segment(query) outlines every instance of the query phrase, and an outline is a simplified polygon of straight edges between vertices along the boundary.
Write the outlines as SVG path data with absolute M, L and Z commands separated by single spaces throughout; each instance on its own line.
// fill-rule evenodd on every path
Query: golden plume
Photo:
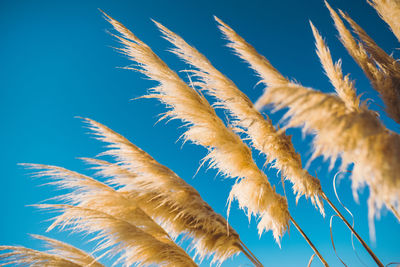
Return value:
M 140 64 L 140 71 L 148 77 L 159 82 L 158 86 L 151 89 L 151 93 L 147 97 L 157 98 L 171 109 L 164 115 L 173 119 L 180 119 L 188 129 L 183 135 L 184 139 L 208 148 L 209 154 L 203 159 L 210 162 L 210 167 L 216 168 L 226 176 L 236 179 L 236 183 L 232 188 L 229 198 L 229 203 L 236 198 L 239 203 L 239 207 L 246 210 L 249 217 L 255 215 L 261 218 L 258 227 L 260 235 L 265 230 L 272 230 L 275 238 L 279 243 L 279 239 L 287 229 L 290 217 L 288 211 L 286 199 L 275 192 L 264 173 L 260 171 L 252 159 L 251 151 L 231 129 L 226 128 L 206 99 L 189 86 L 174 72 L 146 45 L 120 23 L 106 15 L 108 20 L 121 35 L 117 37 L 123 46 L 120 50 L 123 54 L 127 55 L 131 60 Z

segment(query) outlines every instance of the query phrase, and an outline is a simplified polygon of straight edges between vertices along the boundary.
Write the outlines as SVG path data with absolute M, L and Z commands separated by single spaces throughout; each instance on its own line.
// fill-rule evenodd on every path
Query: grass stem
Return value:
M 310 246 L 321 261 L 324 265 L 325 267 L 329 267 L 328 263 L 325 260 L 314 245 L 311 241 L 307 236 L 296 222 L 290 214 L 290 219 L 293 224 L 304 238 Z
M 240 240 L 239 239 L 242 248 L 242 252 L 255 264 L 255 266 L 259 267 L 263 267 L 262 263 L 260 262 L 247 246 Z M 247 254 L 245 253 L 246 249 L 250 255 Z M 248 257 L 251 255 L 252 259 L 251 259 Z M 252 261 L 254 260 L 255 262 Z
M 253 263 L 255 267 L 260 267 L 263 265 L 259 265 L 261 264 L 253 258 L 244 248 L 245 247 L 241 246 L 241 250 L 249 260 Z
M 378 266 L 383 267 L 385 266 L 382 263 L 373 252 L 366 243 L 359 235 L 355 230 L 345 218 L 341 213 L 329 199 L 324 192 L 323 194 L 322 192 L 322 197 L 332 208 L 345 224 L 355 236 L 371 256 L 374 260 Z

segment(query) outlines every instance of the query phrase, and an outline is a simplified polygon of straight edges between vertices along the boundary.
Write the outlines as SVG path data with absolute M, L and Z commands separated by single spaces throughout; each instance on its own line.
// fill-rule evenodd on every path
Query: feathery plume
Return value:
M 69 244 L 50 238 L 38 235 L 31 235 L 36 239 L 44 241 L 47 248 L 50 248 L 46 251 L 40 251 L 19 246 L 0 246 L 0 251 L 10 250 L 0 255 L 0 265 L 3 266 L 9 265 L 20 266 L 54 266 L 65 267 L 69 266 L 73 267 L 80 266 L 85 266 L 102 267 L 103 265 L 98 262 L 92 256 L 81 250 Z
M 106 151 L 101 155 L 110 155 L 116 159 L 117 165 L 102 160 L 92 159 L 84 159 L 95 166 L 100 176 L 111 177 L 108 182 L 114 184 L 119 188 L 118 192 L 122 193 L 128 198 L 139 204 L 142 209 L 165 228 L 174 238 L 183 233 L 187 237 L 192 238 L 192 245 L 196 250 L 201 259 L 208 255 L 215 253 L 213 260 L 221 263 L 233 255 L 240 252 L 240 241 L 239 236 L 223 217 L 215 212 L 201 197 L 199 193 L 170 169 L 160 164 L 144 151 L 119 134 L 98 122 L 88 119 L 84 119 L 88 124 L 98 140 L 108 143 Z
M 1 266 L 11 265 L 14 266 L 30 266 L 34 267 L 45 266 L 73 267 L 77 267 L 84 266 L 73 262 L 60 256 L 47 253 L 19 246 L 0 246 L 0 251 L 11 251 L 1 254 L 0 253 Z
M 326 1 L 325 3 L 330 12 L 340 36 L 341 41 L 349 53 L 363 70 L 375 90 L 379 92 L 386 107 L 385 110 L 388 115 L 397 122 L 400 123 L 400 66 L 397 61 L 383 51 L 366 33 L 363 29 L 346 14 L 339 10 L 340 14 L 348 22 L 355 32 L 360 38 L 362 42 L 357 42 L 345 25 L 339 16 L 330 6 Z
M 385 110 L 389 116 L 393 118 L 396 122 L 400 123 L 400 65 L 396 59 L 389 55 L 375 43 L 373 39 L 353 20 L 346 14 L 339 10 L 342 17 L 349 23 L 353 30 L 361 40 L 364 45 L 366 50 L 377 65 L 380 75 L 380 79 L 374 80 L 371 81 L 373 88 L 380 93 L 382 99 L 386 106 Z
M 77 263 L 82 266 L 88 266 L 99 267 L 104 266 L 96 261 L 94 257 L 88 254 L 84 251 L 76 247 L 61 241 L 43 236 L 39 235 L 32 235 L 31 236 L 39 240 L 44 241 L 46 246 L 49 249 L 46 252 L 56 255 L 60 255 L 65 258 Z
M 215 17 L 216 21 L 220 24 L 219 28 L 225 36 L 230 42 L 226 45 L 231 48 L 232 48 L 235 53 L 242 59 L 249 64 L 249 66 L 261 77 L 261 82 L 268 86 L 281 86 L 286 85 L 291 82 L 286 78 L 275 68 L 272 65 L 266 58 L 258 53 L 255 48 L 248 43 L 231 28 L 221 20 Z
M 122 194 L 105 184 L 92 178 L 60 167 L 36 164 L 24 164 L 27 168 L 43 170 L 34 174 L 37 177 L 47 176 L 54 181 L 48 183 L 57 186 L 61 189 L 71 189 L 74 191 L 54 198 L 73 205 L 56 205 L 44 204 L 36 205 L 40 208 L 62 210 L 64 213 L 56 217 L 53 223 L 49 226 L 48 231 L 58 226 L 62 229 L 69 226 L 71 230 L 76 230 L 89 233 L 102 232 L 93 239 L 98 239 L 102 240 L 99 250 L 104 250 L 110 248 L 110 252 L 117 254 L 123 250 L 122 243 L 125 239 L 113 239 L 115 234 L 123 236 L 129 233 L 123 232 L 116 232 L 120 221 L 138 229 L 142 235 L 149 235 L 148 239 L 154 239 L 158 242 L 170 247 L 172 254 L 179 254 L 177 264 L 182 261 L 185 257 L 190 266 L 196 266 L 187 254 L 175 244 L 166 232 L 157 224 L 135 203 L 127 198 Z M 136 252 L 124 251 L 125 256 L 121 256 L 117 261 L 124 261 L 126 265 L 131 265 L 136 257 L 139 264 L 162 263 L 158 260 L 153 262 L 150 253 L 153 248 L 146 248 L 150 243 L 137 246 Z M 100 219 L 98 228 L 94 228 L 90 225 L 95 223 L 96 211 L 105 221 L 103 230 Z M 171 259 L 165 258 L 163 264 L 173 264 L 175 259 L 173 255 Z M 89 217 L 79 215 L 80 209 L 84 215 L 87 210 Z M 107 226 L 113 227 L 113 220 L 117 222 L 115 228 L 108 229 Z M 85 228 L 80 228 L 79 223 L 88 224 Z M 123 225 L 122 229 L 129 231 L 129 227 Z M 115 249 L 109 247 L 119 244 Z M 132 245 L 130 249 L 134 249 L 135 245 Z M 127 254 L 132 254 L 128 258 Z
M 227 29 L 225 34 L 231 42 L 230 46 L 258 72 L 267 87 L 264 93 L 254 105 L 259 109 L 268 104 L 273 104 L 276 109 L 290 108 L 283 119 L 289 120 L 285 128 L 294 127 L 303 127 L 304 131 L 316 134 L 314 140 L 314 151 L 311 160 L 318 156 L 324 156 L 325 159 L 330 158 L 332 167 L 338 158 L 342 157 L 342 171 L 350 164 L 355 163 L 352 175 L 354 197 L 357 201 L 357 190 L 366 184 L 370 187 L 371 194 L 368 202 L 369 206 L 369 218 L 371 237 L 374 237 L 373 219 L 383 205 L 398 207 L 400 182 L 397 176 L 400 170 L 398 163 L 400 147 L 400 139 L 398 134 L 388 131 L 381 123 L 374 112 L 367 110 L 364 104 L 357 109 L 349 109 L 343 100 L 337 96 L 323 93 L 286 80 L 286 84 L 282 80 L 283 76 L 265 59 L 260 55 L 246 42 L 225 24 L 223 29 Z M 344 40 L 356 48 L 353 53 L 368 64 L 370 60 L 362 46 L 357 45 L 345 27 L 339 27 Z M 373 66 L 366 64 L 368 70 L 377 70 Z M 335 18 L 339 16 L 334 12 Z
M 400 41 L 400 23 L 398 19 L 400 16 L 400 4 L 398 1 L 394 0 L 371 0 L 367 1 L 378 13 L 383 20 L 387 23 L 392 31 L 399 41 Z
M 137 210 L 131 210 L 131 217 L 138 217 L 134 219 L 138 225 L 133 224 L 123 218 L 118 218 L 109 214 L 96 210 L 77 206 L 62 204 L 41 204 L 37 207 L 44 209 L 63 212 L 62 214 L 55 217 L 54 227 L 57 226 L 61 229 L 67 229 L 73 232 L 79 232 L 87 234 L 95 233 L 96 237 L 93 240 L 98 240 L 97 250 L 109 250 L 106 252 L 113 256 L 118 255 L 115 265 L 121 262 L 126 266 L 130 266 L 135 264 L 138 266 L 149 266 L 153 264 L 160 266 L 197 266 L 187 254 L 184 250 L 177 246 L 161 228 L 157 236 L 147 233 L 147 227 L 142 226 L 151 224 L 148 218 L 136 214 Z
M 132 201 L 128 200 L 125 196 L 109 186 L 88 176 L 61 167 L 39 164 L 21 164 L 29 169 L 42 170 L 33 174 L 34 177 L 48 177 L 53 180 L 47 184 L 56 186 L 60 189 L 71 189 L 74 191 L 52 198 L 62 202 L 103 212 L 135 224 L 140 220 L 141 227 L 146 229 L 145 231 L 152 235 L 159 236 L 163 236 L 167 233 L 151 219 L 137 204 Z M 49 228 L 49 230 L 53 229 L 58 223 L 56 220 Z
M 317 53 L 323 67 L 326 75 L 329 79 L 334 88 L 337 94 L 343 101 L 348 109 L 352 110 L 354 109 L 358 109 L 360 103 L 358 97 L 357 99 L 356 91 L 354 86 L 354 82 L 350 80 L 348 75 L 344 76 L 343 75 L 341 67 L 341 62 L 340 60 L 334 64 L 329 49 L 325 43 L 323 39 L 314 25 L 310 20 L 310 25 L 312 29 L 313 34 L 316 41 Z
M 339 9 L 339 13 L 342 18 L 346 20 L 351 27 L 354 33 L 358 36 L 364 47 L 366 51 L 372 59 L 376 62 L 377 66 L 381 68 L 385 65 L 385 68 L 396 67 L 395 63 L 396 63 L 394 59 L 375 43 L 375 42 L 350 16 Z
M 215 68 L 206 57 L 188 44 L 179 36 L 168 29 L 159 23 L 155 22 L 158 27 L 162 32 L 165 38 L 175 46 L 172 51 L 187 63 L 198 69 L 198 71 L 192 71 L 196 77 L 200 78 L 200 82 L 195 83 L 203 91 L 205 91 L 219 100 L 218 105 L 229 111 L 235 119 L 234 123 L 241 128 L 238 131 L 244 130 L 251 140 L 254 147 L 267 156 L 267 163 L 273 163 L 273 167 L 281 171 L 284 177 L 292 182 L 294 191 L 297 195 L 297 200 L 300 196 L 305 195 L 311 199 L 314 205 L 318 205 L 322 213 L 324 213 L 322 203 L 319 198 L 321 191 L 319 180 L 308 174 L 302 167 L 300 155 L 296 153 L 289 137 L 283 132 L 278 132 L 274 127 L 269 119 L 265 120 L 259 111 L 255 109 L 251 101 L 245 94 L 241 92 L 233 82 Z M 217 18 L 215 19 L 221 23 L 224 23 Z
M 184 139 L 208 148 L 209 153 L 203 160 L 210 160 L 210 167 L 216 168 L 226 176 L 238 179 L 231 191 L 228 201 L 238 199 L 240 209 L 247 209 L 248 216 L 256 215 L 262 217 L 258 226 L 260 235 L 265 230 L 272 230 L 275 238 L 279 243 L 279 239 L 288 228 L 289 216 L 286 199 L 275 192 L 269 183 L 265 174 L 260 171 L 252 159 L 251 151 L 231 129 L 226 128 L 206 99 L 180 79 L 176 73 L 169 69 L 165 63 L 153 53 L 151 49 L 117 21 L 106 15 L 108 20 L 123 37 L 117 36 L 123 46 L 120 51 L 134 61 L 140 64 L 140 71 L 150 78 L 159 82 L 160 85 L 152 89 L 151 94 L 147 96 L 158 99 L 171 109 L 164 115 L 173 119 L 181 119 L 189 129 L 183 135 Z
M 273 104 L 277 109 L 290 108 L 284 117 L 290 119 L 286 127 L 303 127 L 306 131 L 315 133 L 313 158 L 322 155 L 326 158 L 330 158 L 332 167 L 335 160 L 341 156 L 342 162 L 341 169 L 345 170 L 348 165 L 354 163 L 351 177 L 354 196 L 357 201 L 357 190 L 361 188 L 366 184 L 370 189 L 370 196 L 368 201 L 369 213 L 370 235 L 373 240 L 374 232 L 373 219 L 383 205 L 389 207 L 393 205 L 397 210 L 400 197 L 400 181 L 398 177 L 400 168 L 398 164 L 400 152 L 400 136 L 396 133 L 390 131 L 383 126 L 374 112 L 361 107 L 359 111 L 349 111 L 344 102 L 334 95 L 330 95 L 297 85 L 268 88 L 258 102 L 265 104 Z
M 329 11 L 333 20 L 340 37 L 340 40 L 350 54 L 363 70 L 367 77 L 371 80 L 377 79 L 379 76 L 379 72 L 376 67 L 374 63 L 368 55 L 362 43 L 356 41 L 349 30 L 348 30 L 339 16 L 325 0 L 325 4 Z

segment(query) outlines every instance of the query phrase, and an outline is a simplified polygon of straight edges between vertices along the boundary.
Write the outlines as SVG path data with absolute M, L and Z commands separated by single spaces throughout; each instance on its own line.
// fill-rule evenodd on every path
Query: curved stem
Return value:
M 329 204 L 336 213 L 342 220 L 350 230 L 356 237 L 362 245 L 364 247 L 374 260 L 378 266 L 383 267 L 385 266 L 382 263 L 372 251 L 366 243 L 358 234 L 350 224 L 344 217 L 331 201 L 329 199 L 324 192 L 321 195 L 324 200 Z
M 240 243 L 242 247 L 243 248 L 249 252 L 255 261 L 257 261 L 258 265 L 258 266 L 263 267 L 262 263 L 257 259 L 257 258 L 245 244 L 239 239 Z
M 325 267 L 329 267 L 328 263 L 325 260 L 311 241 L 303 231 L 300 227 L 295 221 L 291 215 L 290 214 L 290 219 L 293 224 L 301 234 L 310 246 L 321 261 L 324 265 Z

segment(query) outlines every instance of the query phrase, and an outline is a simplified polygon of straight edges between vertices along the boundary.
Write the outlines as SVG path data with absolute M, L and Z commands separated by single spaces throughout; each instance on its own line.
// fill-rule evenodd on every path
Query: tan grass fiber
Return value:
M 97 139 L 107 143 L 107 150 L 101 154 L 114 157 L 117 163 L 113 164 L 102 160 L 94 159 L 84 159 L 94 165 L 99 175 L 109 178 L 107 182 L 118 187 L 118 191 L 126 197 L 136 203 L 165 229 L 174 239 L 183 233 L 186 238 L 192 239 L 192 246 L 201 260 L 213 254 L 213 262 L 221 263 L 235 254 L 240 252 L 240 241 L 239 236 L 223 217 L 215 212 L 201 197 L 199 193 L 170 169 L 160 164 L 149 155 L 122 136 L 96 121 L 85 119 Z
M 98 262 L 92 256 L 81 250 L 69 244 L 50 238 L 38 235 L 31 235 L 36 239 L 44 241 L 48 250 L 44 251 L 40 251 L 27 248 L 20 246 L 0 246 L 0 251 L 10 251 L 0 254 L 0 265 L 3 266 L 9 265 L 18 266 L 28 266 L 37 267 L 41 266 L 52 267 L 56 266 L 63 267 L 76 267 L 81 266 L 102 267 L 103 265 Z
M 92 239 L 98 241 L 97 250 L 107 250 L 106 254 L 119 255 L 116 261 L 128 266 L 135 264 L 142 266 L 147 266 L 151 264 L 158 264 L 162 266 L 197 266 L 182 248 L 177 246 L 166 232 L 145 213 L 138 205 L 107 185 L 90 177 L 59 167 L 46 165 L 32 164 L 23 164 L 31 169 L 41 170 L 33 175 L 37 177 L 48 177 L 52 180 L 48 184 L 54 185 L 61 189 L 70 189 L 72 192 L 61 195 L 52 199 L 66 204 L 40 204 L 35 206 L 44 209 L 55 210 L 63 212 L 54 218 L 54 222 L 48 227 L 48 232 L 56 227 L 69 229 L 71 231 L 97 235 Z M 162 254 L 156 250 L 165 250 Z
M 265 230 L 272 230 L 277 243 L 288 227 L 289 215 L 286 199 L 275 192 L 264 173 L 259 170 L 252 158 L 250 150 L 233 131 L 225 126 L 206 99 L 183 81 L 146 45 L 120 23 L 108 16 L 108 20 L 121 35 L 117 37 L 123 46 L 120 50 L 123 54 L 127 55 L 131 60 L 140 64 L 139 71 L 151 79 L 160 82 L 159 86 L 152 88 L 149 97 L 158 99 L 170 108 L 164 117 L 181 120 L 187 128 L 183 138 L 208 148 L 209 154 L 203 159 L 209 162 L 209 166 L 217 169 L 226 176 L 236 179 L 228 200 L 230 204 L 236 198 L 240 208 L 246 210 L 249 217 L 255 215 L 260 218 L 258 228 L 260 235 Z

